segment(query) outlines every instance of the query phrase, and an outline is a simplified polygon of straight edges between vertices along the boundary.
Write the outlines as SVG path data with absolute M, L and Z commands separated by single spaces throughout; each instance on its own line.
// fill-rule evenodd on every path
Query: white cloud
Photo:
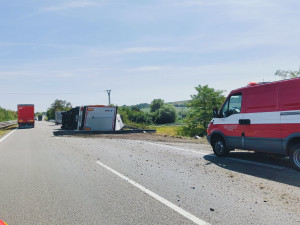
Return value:
M 142 53 L 159 52 L 171 52 L 176 51 L 176 49 L 168 47 L 130 47 L 132 48 L 127 48 L 119 50 L 118 50 L 114 53 L 123 54 L 129 54 Z
M 270 3 L 270 0 L 263 0 L 265 1 L 257 0 L 244 1 L 242 0 L 198 0 L 188 0 L 182 1 L 166 0 L 165 2 L 172 4 L 175 6 L 185 7 L 204 6 L 220 6 L 224 5 L 243 6 L 249 7 L 250 6 L 255 6 L 260 5 L 258 6 L 266 5 Z
M 39 76 L 40 74 L 35 72 L 29 71 L 31 72 L 23 71 L 0 71 L 0 77 L 7 78 L 7 79 L 13 77 L 30 77 Z
M 83 8 L 88 7 L 101 6 L 102 4 L 98 2 L 84 1 L 74 1 L 76 2 L 70 1 L 72 2 L 65 3 L 61 5 L 57 6 L 51 6 L 42 8 L 42 10 L 47 11 L 60 11 L 72 9 L 77 8 Z
M 47 72 L 46 72 L 42 69 L 36 68 L 32 68 L 26 70 L 26 69 L 10 71 L 0 71 L 0 76 L 1 78 L 12 79 L 24 80 L 25 79 L 37 79 L 48 78 L 50 77 L 54 79 L 65 78 L 74 78 L 78 77 L 78 74 L 76 74 L 76 71 L 64 70 L 47 70 Z
M 138 47 L 131 47 L 116 49 L 93 48 L 87 48 L 85 51 L 85 55 L 95 57 L 100 56 L 119 55 L 135 54 L 154 53 L 171 52 L 175 52 L 182 51 L 176 47 L 168 47 L 170 46 L 164 47 L 162 46 L 158 47 L 154 47 L 140 46 Z
M 132 73 L 133 72 L 144 72 L 157 71 L 163 69 L 163 67 L 159 66 L 142 66 L 144 67 L 139 67 L 126 69 L 126 72 Z

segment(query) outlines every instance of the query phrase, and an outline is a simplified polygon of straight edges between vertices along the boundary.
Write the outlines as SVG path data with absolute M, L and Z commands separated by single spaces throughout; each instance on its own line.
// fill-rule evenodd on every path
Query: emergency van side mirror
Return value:
M 218 118 L 218 109 L 217 108 L 213 108 L 213 116 L 214 118 Z

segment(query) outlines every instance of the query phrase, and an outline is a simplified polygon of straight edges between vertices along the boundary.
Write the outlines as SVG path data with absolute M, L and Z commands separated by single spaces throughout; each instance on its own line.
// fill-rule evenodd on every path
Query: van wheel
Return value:
M 228 155 L 230 151 L 229 150 L 226 145 L 226 144 L 223 138 L 217 138 L 215 142 L 214 141 L 213 150 L 215 155 L 219 157 L 223 157 Z
M 300 144 L 296 144 L 292 146 L 289 156 L 289 158 L 293 166 L 296 170 L 300 171 Z

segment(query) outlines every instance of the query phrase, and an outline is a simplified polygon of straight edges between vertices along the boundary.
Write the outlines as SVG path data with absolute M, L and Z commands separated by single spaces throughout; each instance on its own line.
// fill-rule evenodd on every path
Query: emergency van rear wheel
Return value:
M 290 153 L 289 158 L 292 163 L 293 167 L 297 170 L 300 171 L 300 144 L 295 144 L 297 145 L 292 146 Z
M 215 155 L 219 157 L 223 157 L 228 155 L 230 151 L 229 150 L 226 145 L 226 144 L 223 138 L 217 138 L 215 142 L 214 141 L 213 150 Z

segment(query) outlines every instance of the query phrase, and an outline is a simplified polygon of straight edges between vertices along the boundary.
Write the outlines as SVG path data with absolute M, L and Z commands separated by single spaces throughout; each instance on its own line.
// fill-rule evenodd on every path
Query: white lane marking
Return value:
M 243 163 L 262 166 L 274 169 L 287 170 L 290 172 L 293 172 L 298 173 L 298 172 L 292 169 L 286 167 L 273 165 L 264 163 L 251 161 L 247 160 L 234 158 L 228 157 L 222 159 L 226 159 Z M 218 158 L 218 157 L 212 154 L 209 154 L 197 151 L 180 148 L 166 145 L 159 144 L 148 142 L 141 141 L 137 141 L 138 143 L 142 143 L 146 144 L 153 145 L 161 147 L 164 147 L 176 150 L 181 151 L 189 152 L 205 156 Z
M 54 138 L 58 139 L 60 138 L 56 137 Z
M 3 141 L 9 136 L 17 130 L 18 129 L 14 129 L 14 130 L 10 132 L 0 139 L 0 143 Z
M 165 145 L 154 143 L 141 141 L 137 141 L 138 143 L 142 143 L 146 144 L 153 145 L 161 147 L 164 147 L 177 150 L 189 152 L 202 155 L 207 155 L 207 153 L 205 153 L 193 150 L 186 149 L 172 146 Z
M 126 181 L 150 196 L 162 203 L 175 211 L 193 222 L 199 225 L 208 225 L 209 223 L 195 216 L 181 208 L 167 200 L 151 191 L 138 183 L 134 181 L 122 174 L 111 168 L 99 161 L 96 162 L 96 163 Z

